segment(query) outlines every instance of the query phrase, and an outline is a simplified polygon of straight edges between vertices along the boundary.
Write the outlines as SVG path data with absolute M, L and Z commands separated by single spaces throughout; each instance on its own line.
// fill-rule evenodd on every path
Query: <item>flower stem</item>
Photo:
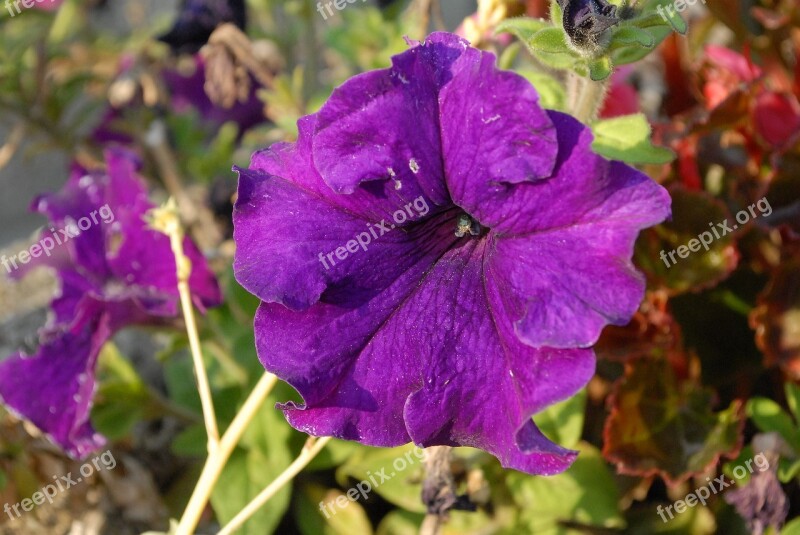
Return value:
M 427 515 L 420 529 L 420 535 L 438 535 L 446 522 L 448 517 L 448 513 L 457 502 L 456 488 L 451 468 L 451 460 L 452 448 L 448 446 L 434 446 L 425 449 L 425 463 L 426 471 L 422 489 L 422 500 L 427 508 Z
M 214 486 L 230 456 L 249 423 L 277 382 L 277 376 L 266 372 L 261 378 L 250 394 L 223 436 L 216 451 L 210 453 L 207 459 L 189 502 L 177 528 L 176 535 L 191 535 L 196 527 L 208 501 Z
M 330 441 L 331 437 L 320 438 L 310 437 L 297 459 L 292 464 L 245 507 L 239 514 L 218 532 L 218 535 L 231 535 L 250 518 L 279 491 L 295 477 L 323 448 Z
M 569 101 L 571 110 L 573 116 L 585 124 L 590 123 L 596 119 L 603 104 L 607 91 L 607 81 L 599 82 L 571 73 L 568 82 Z
M 210 386 L 203 361 L 201 348 L 189 285 L 189 280 L 192 269 L 191 261 L 185 256 L 183 247 L 184 233 L 175 199 L 171 198 L 164 206 L 150 211 L 150 226 L 168 236 L 176 265 L 177 286 L 178 290 L 196 376 L 201 400 L 205 425 L 208 437 L 208 450 L 211 455 L 217 449 L 219 442 L 219 434 Z

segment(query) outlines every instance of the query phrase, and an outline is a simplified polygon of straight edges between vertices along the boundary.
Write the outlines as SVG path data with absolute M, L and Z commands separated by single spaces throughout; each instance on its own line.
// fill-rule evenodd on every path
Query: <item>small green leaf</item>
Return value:
M 564 522 L 576 522 L 587 528 L 621 528 L 625 524 L 619 509 L 619 492 L 608 466 L 597 449 L 586 443 L 580 443 L 580 452 L 574 464 L 564 473 L 545 478 L 514 472 L 509 473 L 507 479 L 508 488 L 514 500 L 520 508 L 518 533 L 546 533 L 556 535 L 564 535 L 574 532 L 563 526 Z
M 672 29 L 683 35 L 688 29 L 686 22 L 675 9 L 671 0 L 666 0 L 659 2 L 661 10 L 658 5 L 653 6 L 652 10 L 636 18 L 629 21 L 629 23 L 640 28 L 651 28 L 659 26 L 668 26 Z
M 519 41 L 515 41 L 508 46 L 501 54 L 498 58 L 498 68 L 502 70 L 510 70 L 519 55 L 521 48 L 521 44 Z
M 651 128 L 643 113 L 596 121 L 592 126 L 595 136 L 595 140 L 592 147 L 597 153 L 607 158 L 634 164 L 663 164 L 674 160 L 674 154 L 668 149 L 655 146 L 650 141 Z
M 600 81 L 604 80 L 610 76 L 613 70 L 613 67 L 609 56 L 602 56 L 600 57 L 589 61 L 589 70 L 590 76 L 593 81 Z
M 539 95 L 541 107 L 547 109 L 566 111 L 566 93 L 563 84 L 545 72 L 524 69 L 516 71 L 528 80 L 536 89 Z
M 513 18 L 507 19 L 498 24 L 495 30 L 495 34 L 504 33 L 511 33 L 519 39 L 526 43 L 532 39 L 536 33 L 543 29 L 553 27 L 547 20 L 524 17 Z
M 788 405 L 794 417 L 796 423 L 800 424 L 800 387 L 788 381 L 785 386 L 785 391 Z
M 129 434 L 133 426 L 145 417 L 150 401 L 149 393 L 143 381 L 129 361 L 124 358 L 113 343 L 107 343 L 100 352 L 97 375 L 98 387 L 92 412 L 92 422 L 98 432 L 113 440 L 121 438 Z
M 756 397 L 749 400 L 747 406 L 747 414 L 761 431 L 766 432 L 778 432 L 791 446 L 796 448 L 800 442 L 800 433 L 792 419 L 775 401 L 767 398 Z
M 534 416 L 534 421 L 541 431 L 554 442 L 564 447 L 573 448 L 579 442 L 583 429 L 586 404 L 586 390 L 584 389 L 577 394 L 566 400 L 548 407 Z
M 348 535 L 354 533 L 368 535 L 373 533 L 372 526 L 362 505 L 356 500 L 351 500 L 339 490 L 329 489 L 313 484 L 308 484 L 296 496 L 296 502 L 294 506 L 299 529 L 303 535 Z
M 790 461 L 787 459 L 780 459 L 777 474 L 779 480 L 783 483 L 788 483 L 800 474 L 800 459 Z
M 655 45 L 655 39 L 651 32 L 632 26 L 620 26 L 613 34 L 611 43 L 609 48 L 612 50 L 626 46 L 633 45 L 638 45 L 651 50 Z
M 800 518 L 797 518 L 785 525 L 781 531 L 781 535 L 800 535 Z
M 572 54 L 571 50 L 567 44 L 564 33 L 560 28 L 549 27 L 536 32 L 527 42 L 532 49 L 538 52 L 542 52 L 550 54 Z
M 202 458 L 207 455 L 207 444 L 208 442 L 207 433 L 203 424 L 196 424 L 190 426 L 177 435 L 172 442 L 171 447 L 172 451 L 177 455 L 184 457 L 191 457 Z
M 565 34 L 560 28 L 556 28 L 550 27 L 537 32 L 532 39 L 526 42 L 526 45 L 534 56 L 547 66 L 561 70 L 572 69 L 583 60 L 567 45 Z
M 211 503 L 220 523 L 226 524 L 276 477 L 280 474 L 280 470 L 276 471 L 272 469 L 273 461 L 260 451 L 254 449 L 247 451 L 238 448 L 231 456 L 212 492 Z M 289 505 L 291 493 L 291 486 L 287 486 L 271 499 L 268 505 L 262 508 L 236 532 L 241 535 L 261 535 L 273 533 Z
M 344 487 L 357 488 L 351 485 L 351 479 L 360 484 L 363 491 L 362 500 L 366 502 L 373 491 L 388 501 L 409 511 L 423 513 L 427 510 L 421 500 L 421 473 L 423 466 L 420 449 L 410 444 L 405 446 L 390 449 L 382 448 L 362 448 L 336 471 L 337 481 Z
M 735 401 L 726 409 L 720 412 L 712 412 L 713 393 L 700 385 L 679 376 L 666 359 L 642 358 L 626 362 L 624 377 L 616 384 L 609 400 L 611 412 L 605 423 L 603 452 L 606 458 L 616 464 L 618 472 L 645 477 L 657 474 L 662 477 L 669 486 L 673 486 L 695 475 L 704 473 L 722 457 L 732 457 L 740 447 L 744 416 L 740 401 Z
M 563 14 L 562 10 L 560 6 L 556 0 L 552 0 L 550 4 L 550 19 L 552 24 L 557 27 L 561 28 L 563 24 Z

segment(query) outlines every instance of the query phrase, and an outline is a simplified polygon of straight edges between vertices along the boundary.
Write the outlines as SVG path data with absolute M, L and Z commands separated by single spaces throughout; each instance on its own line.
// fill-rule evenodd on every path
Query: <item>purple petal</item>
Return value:
M 635 169 L 617 162 L 607 162 L 590 152 L 591 132 L 569 116 L 551 112 L 554 122 L 558 126 L 561 151 L 555 175 L 551 179 L 534 184 L 522 184 L 515 186 L 502 210 L 486 214 L 482 222 L 490 219 L 498 240 L 487 272 L 508 290 L 502 294 L 520 339 L 531 346 L 570 347 L 588 347 L 596 341 L 606 324 L 621 325 L 627 323 L 643 298 L 645 282 L 631 262 L 634 243 L 639 231 L 665 219 L 670 213 L 670 199 L 666 190 Z
M 491 247 L 489 242 L 472 241 L 445 254 L 427 276 L 419 290 L 403 306 L 375 339 L 386 341 L 383 350 L 390 354 L 393 346 L 422 362 L 420 388 L 406 402 L 404 416 L 411 438 L 420 446 L 443 445 L 460 445 L 478 447 L 496 456 L 504 466 L 531 473 L 550 474 L 564 471 L 574 460 L 576 453 L 556 446 L 542 435 L 531 421 L 531 416 L 549 404 L 570 397 L 590 379 L 594 371 L 594 357 L 590 350 L 563 350 L 527 347 L 518 340 L 498 297 L 504 289 L 496 286 L 484 272 L 485 256 Z
M 138 159 L 128 151 L 112 148 L 106 152 L 107 172 L 91 172 L 76 167 L 64 188 L 57 193 L 41 196 L 34 204 L 34 208 L 50 217 L 52 230 L 43 231 L 41 240 L 56 240 L 52 256 L 40 256 L 37 260 L 58 270 L 62 278 L 72 278 L 72 288 L 94 289 L 99 298 L 114 302 L 130 300 L 147 313 L 160 316 L 177 315 L 178 292 L 175 264 L 168 237 L 148 228 L 143 216 L 154 206 L 148 199 L 146 186 L 137 175 Z M 221 294 L 215 278 L 202 255 L 188 238 L 184 242 L 186 256 L 193 262 L 190 286 L 196 305 L 202 309 L 221 303 Z M 60 309 L 65 309 L 67 316 L 73 304 L 64 304 L 71 299 L 69 288 L 62 288 L 62 297 L 56 301 L 57 316 L 61 316 Z M 60 230 L 66 227 L 72 228 L 78 235 L 67 238 Z M 61 286 L 71 285 L 66 280 Z M 77 284 L 77 279 L 83 279 L 83 283 Z
M 576 453 L 557 447 L 539 433 L 529 418 L 543 407 L 572 395 L 588 381 L 594 370 L 593 354 L 587 350 L 533 349 L 519 342 L 501 305 L 494 311 L 492 302 L 499 302 L 499 289 L 483 281 L 483 244 L 475 241 L 445 254 L 426 274 L 423 270 L 430 258 L 400 275 L 391 287 L 361 305 L 343 294 L 338 301 L 320 303 L 303 312 L 292 312 L 276 304 L 262 305 L 256 320 L 257 345 L 260 358 L 268 370 L 287 380 L 303 395 L 305 405 L 284 405 L 290 424 L 314 435 L 330 435 L 374 445 L 393 446 L 407 442 L 409 437 L 422 446 L 441 444 L 477 446 L 499 457 L 503 465 L 533 473 L 556 473 L 568 467 Z
M 495 68 L 495 55 L 470 48 L 458 65 L 467 64 L 468 68 L 460 69 L 442 89 L 440 95 L 440 125 L 447 183 L 454 202 L 472 215 L 477 215 L 473 209 L 488 202 L 493 210 L 498 201 L 504 201 L 509 185 L 532 182 L 551 176 L 558 152 L 556 129 L 548 115 L 538 104 L 539 98 L 533 86 L 521 76 L 508 71 L 501 71 Z
M 559 112 L 547 111 L 558 132 L 558 155 L 552 177 L 535 183 L 521 183 L 508 188 L 504 196 L 496 201 L 469 207 L 468 212 L 499 235 L 523 235 L 546 230 L 578 225 L 586 226 L 603 221 L 616 221 L 620 228 L 641 229 L 658 223 L 669 217 L 671 200 L 667 192 L 646 175 L 620 162 L 610 162 L 595 154 L 591 149 L 593 137 L 590 129 L 568 115 Z
M 30 421 L 70 455 L 82 459 L 105 444 L 105 439 L 94 431 L 90 422 L 90 413 L 95 386 L 95 364 L 101 348 L 110 335 L 107 316 L 98 316 L 77 333 L 67 331 L 50 341 L 43 343 L 35 355 L 30 357 L 17 353 L 0 363 L 0 399 L 16 414 Z
M 443 187 L 445 174 L 455 200 L 465 208 L 480 201 L 477 192 L 486 193 L 507 184 L 544 178 L 552 171 L 557 151 L 554 126 L 538 105 L 538 96 L 532 86 L 520 76 L 495 69 L 495 55 L 470 48 L 465 40 L 448 33 L 434 33 L 422 43 L 393 58 L 393 68 L 365 73 L 353 78 L 336 90 L 320 111 L 313 144 L 314 162 L 327 183 L 339 193 L 352 193 L 363 182 L 377 181 L 402 184 L 403 192 L 412 197 L 422 194 L 435 205 L 447 204 L 449 194 Z
M 298 144 L 283 144 L 255 155 L 251 170 L 238 169 L 240 176 L 239 191 L 234 213 L 234 236 L 237 246 L 234 268 L 238 283 L 265 301 L 281 303 L 295 310 L 301 310 L 316 302 L 329 285 L 343 285 L 354 280 L 352 291 L 359 292 L 359 285 L 375 276 L 354 274 L 373 272 L 377 266 L 385 266 L 380 280 L 401 272 L 395 269 L 406 264 L 397 261 L 397 246 L 410 247 L 409 235 L 420 220 L 433 217 L 431 208 L 421 196 L 410 202 L 387 196 L 362 187 L 350 195 L 335 194 L 322 180 L 310 161 L 309 139 L 314 122 L 312 117 L 301 122 Z M 410 212 L 409 222 L 399 225 L 392 215 L 398 210 Z M 413 246 L 424 250 L 437 246 L 423 244 Z M 335 255 L 337 251 L 348 257 L 344 261 Z M 408 254 L 414 256 L 413 248 Z

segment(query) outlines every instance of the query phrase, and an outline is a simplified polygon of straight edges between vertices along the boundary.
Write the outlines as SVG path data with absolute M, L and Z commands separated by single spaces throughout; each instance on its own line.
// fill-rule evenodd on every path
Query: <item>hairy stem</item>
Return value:
M 585 124 L 589 124 L 596 119 L 603 104 L 607 93 L 607 81 L 597 82 L 585 77 L 571 73 L 568 82 L 568 100 L 573 116 Z

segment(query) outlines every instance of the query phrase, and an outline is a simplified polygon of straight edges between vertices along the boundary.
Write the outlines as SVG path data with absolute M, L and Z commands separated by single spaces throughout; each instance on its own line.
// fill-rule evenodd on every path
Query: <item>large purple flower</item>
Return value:
M 505 466 L 536 474 L 554 474 L 568 467 L 577 453 L 550 443 L 531 421 L 532 414 L 572 395 L 586 383 L 595 371 L 592 346 L 605 324 L 625 325 L 643 297 L 644 281 L 630 261 L 637 232 L 669 217 L 669 194 L 643 174 L 619 162 L 608 162 L 590 151 L 591 131 L 566 114 L 541 110 L 535 89 L 519 75 L 496 70 L 494 55 L 469 47 L 467 42 L 451 34 L 437 33 L 393 59 L 393 68 L 360 74 L 336 90 L 319 113 L 301 119 L 296 144 L 279 144 L 255 154 L 250 169 L 242 169 L 234 218 L 237 253 L 234 266 L 239 283 L 263 300 L 255 320 L 258 355 L 266 368 L 296 387 L 305 403 L 281 406 L 292 426 L 314 435 L 331 435 L 372 445 L 393 446 L 412 441 L 421 446 L 463 445 L 481 448 L 497 456 Z
M 93 430 L 89 418 L 95 384 L 95 365 L 102 346 L 117 330 L 132 324 L 158 324 L 167 322 L 180 312 L 175 260 L 167 237 L 148 228 L 142 216 L 152 208 L 144 185 L 136 175 L 136 161 L 130 153 L 112 149 L 106 153 L 108 172 L 93 173 L 77 167 L 60 193 L 42 196 L 34 201 L 32 208 L 48 216 L 51 223 L 27 254 L 2 261 L 19 268 L 15 275 L 21 274 L 36 264 L 54 268 L 60 281 L 60 294 L 51 304 L 52 318 L 42 333 L 40 346 L 36 354 L 29 357 L 18 352 L 0 363 L 0 399 L 14 412 L 32 422 L 73 457 L 83 457 L 104 444 L 104 439 Z M 217 305 L 221 299 L 217 282 L 197 248 L 187 238 L 185 248 L 193 267 L 189 282 L 195 304 L 201 308 Z

